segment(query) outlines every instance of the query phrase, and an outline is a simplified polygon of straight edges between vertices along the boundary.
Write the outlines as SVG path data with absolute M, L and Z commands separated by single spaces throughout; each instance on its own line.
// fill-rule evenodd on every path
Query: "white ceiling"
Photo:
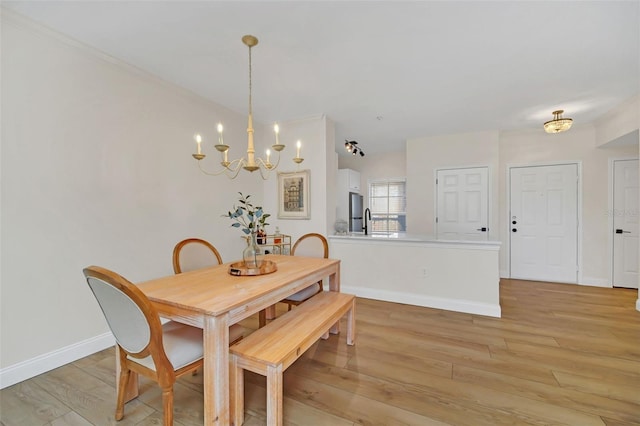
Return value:
M 640 1 L 389 1 L 234 1 L 2 1 L 2 5 L 122 60 L 241 113 L 247 114 L 248 84 L 248 53 L 240 38 L 247 33 L 257 36 L 261 42 L 253 50 L 253 99 L 255 120 L 265 123 L 325 114 L 335 122 L 338 149 L 346 139 L 358 141 L 367 154 L 403 150 L 406 138 L 484 130 L 539 129 L 555 109 L 564 109 L 576 126 L 591 121 L 638 93 L 640 70 Z M 216 121 L 213 117 L 210 131 L 214 131 Z

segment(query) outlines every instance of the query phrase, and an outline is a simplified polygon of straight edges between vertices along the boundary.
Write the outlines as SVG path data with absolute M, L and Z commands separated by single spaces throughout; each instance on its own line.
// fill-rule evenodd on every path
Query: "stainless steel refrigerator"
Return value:
M 363 196 L 359 194 L 350 192 L 349 195 L 349 232 L 363 232 Z

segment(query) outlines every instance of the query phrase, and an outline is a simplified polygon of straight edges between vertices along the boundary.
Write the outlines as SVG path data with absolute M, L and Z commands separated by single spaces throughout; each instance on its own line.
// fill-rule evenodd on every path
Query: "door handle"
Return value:
M 517 230 L 518 229 L 514 228 L 513 227 L 512 232 L 517 232 Z
M 615 232 L 616 234 L 631 233 L 631 231 L 625 231 L 621 229 L 616 229 Z
M 488 231 L 488 228 L 484 227 L 476 229 L 479 231 L 486 232 Z

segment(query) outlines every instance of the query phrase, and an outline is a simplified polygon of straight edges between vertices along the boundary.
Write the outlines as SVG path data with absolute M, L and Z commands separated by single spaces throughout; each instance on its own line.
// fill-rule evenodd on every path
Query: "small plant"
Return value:
M 255 206 L 249 201 L 250 195 L 244 196 L 240 191 L 239 205 L 233 205 L 233 211 L 230 211 L 222 217 L 228 217 L 234 221 L 231 226 L 237 228 L 241 228 L 244 234 L 248 235 L 252 233 L 257 232 L 269 224 L 266 221 L 270 214 L 264 213 L 261 206 Z

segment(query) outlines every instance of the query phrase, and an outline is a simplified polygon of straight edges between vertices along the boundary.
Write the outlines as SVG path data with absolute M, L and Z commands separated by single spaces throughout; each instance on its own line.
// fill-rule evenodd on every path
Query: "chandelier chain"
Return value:
M 252 48 L 253 47 L 249 46 L 249 115 L 252 115 Z

